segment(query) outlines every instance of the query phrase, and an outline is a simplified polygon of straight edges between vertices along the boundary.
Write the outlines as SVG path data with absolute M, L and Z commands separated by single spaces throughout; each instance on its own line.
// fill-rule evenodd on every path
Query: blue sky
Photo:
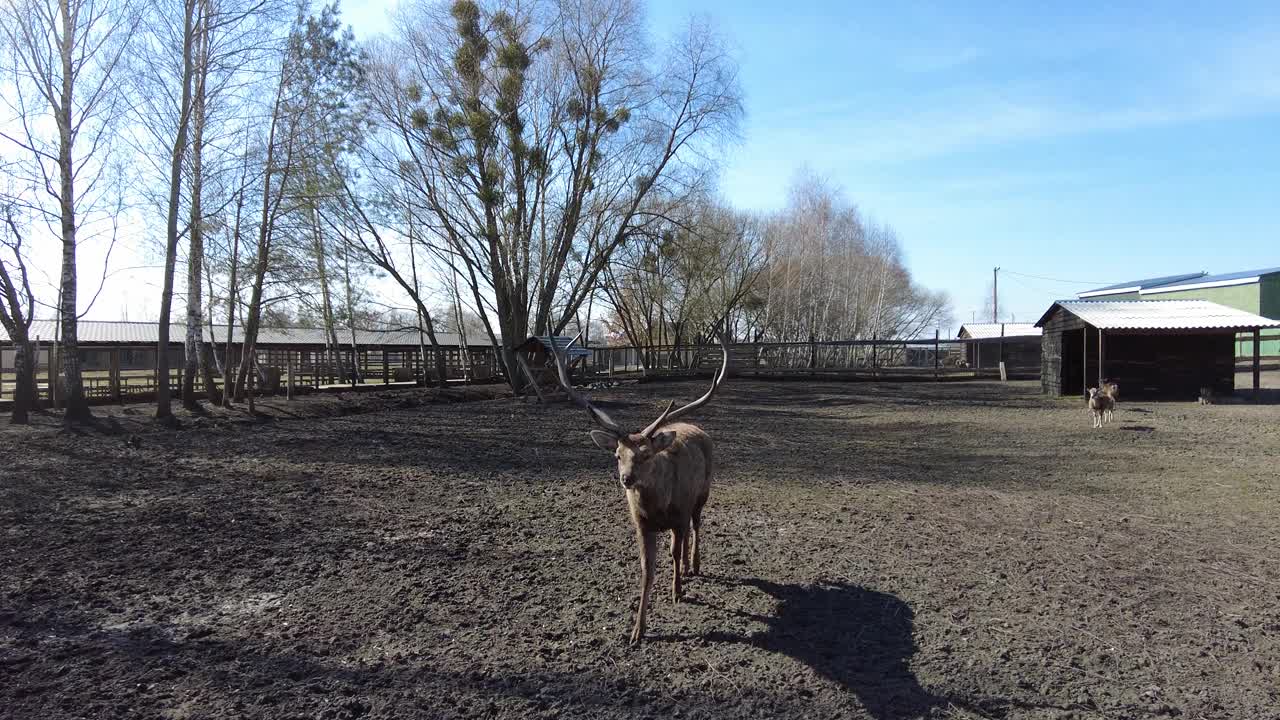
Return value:
M 795 171 L 805 166 L 838 182 L 866 215 L 897 228 L 913 273 L 922 284 L 951 293 L 957 322 L 980 313 L 992 266 L 1000 265 L 1004 319 L 1033 320 L 1053 300 L 1097 284 L 1195 270 L 1221 272 L 1280 265 L 1280 3 L 1125 3 L 1123 8 L 1074 3 L 1047 9 L 1032 3 L 760 3 L 725 0 L 658 0 L 647 5 L 657 33 L 671 32 L 693 13 L 710 17 L 731 41 L 740 62 L 747 112 L 742 141 L 727 157 L 721 193 L 737 207 L 767 210 L 779 207 Z M 345 3 L 346 15 L 359 34 L 379 31 L 387 0 Z M 1019 276 L 1014 273 L 1085 282 L 1073 284 Z

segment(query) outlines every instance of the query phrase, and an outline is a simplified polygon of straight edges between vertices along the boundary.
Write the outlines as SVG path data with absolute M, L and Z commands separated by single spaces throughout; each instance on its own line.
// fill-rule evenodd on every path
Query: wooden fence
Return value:
M 1013 338 L 1005 344 L 996 339 L 946 339 L 937 336 L 926 339 L 880 339 L 781 343 L 777 342 L 735 343 L 730 346 L 730 369 L 737 375 L 781 376 L 803 376 L 807 375 L 948 377 L 999 376 L 1002 361 L 1008 376 L 1030 379 L 1038 378 L 1040 368 L 1038 353 L 1034 358 L 1025 352 L 1014 352 Z M 683 373 L 718 368 L 721 356 L 719 345 L 641 347 L 592 347 L 592 356 L 586 363 L 587 373 L 598 375 Z M 981 358 L 995 357 L 988 367 L 971 367 L 966 347 L 990 345 L 993 352 L 983 352 Z
M 351 346 L 335 349 L 270 346 L 257 348 L 255 356 L 258 371 L 254 386 L 261 392 L 269 394 L 283 392 L 291 385 L 295 389 L 319 389 L 324 387 L 405 383 L 417 384 L 426 380 L 437 381 L 434 351 L 428 346 L 424 360 L 418 347 L 360 347 L 353 353 Z M 82 379 L 87 397 L 94 402 L 109 402 L 153 396 L 160 381 L 154 369 L 156 345 L 99 346 L 81 347 Z M 500 376 L 493 349 L 473 347 L 468 352 L 453 347 L 441 349 L 445 356 L 446 380 L 488 381 Z M 62 381 L 51 383 L 50 378 L 60 377 L 60 350 L 55 346 L 37 343 L 37 394 L 42 402 L 59 406 L 64 394 Z M 11 401 L 16 390 L 13 347 L 0 345 L 0 402 Z M 182 377 L 181 345 L 173 345 L 168 383 L 175 393 L 180 390 Z M 234 369 L 241 363 L 240 347 L 233 346 L 230 361 Z M 215 371 L 215 384 L 221 389 L 222 374 Z M 219 361 L 223 360 L 224 347 L 218 346 Z M 197 377 L 197 386 L 203 391 L 203 381 Z

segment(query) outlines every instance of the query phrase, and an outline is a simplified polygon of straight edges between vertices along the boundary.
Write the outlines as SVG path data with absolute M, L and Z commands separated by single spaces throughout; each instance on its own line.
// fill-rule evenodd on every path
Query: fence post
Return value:
M 286 399 L 291 401 L 294 397 L 294 366 L 293 351 L 286 348 L 286 372 L 287 378 L 286 395 Z
M 935 353 L 934 357 L 935 361 L 934 366 L 934 371 L 935 381 L 939 379 L 940 363 L 940 329 L 936 328 L 935 331 Z
M 1003 365 L 1005 360 L 1004 351 L 1005 323 L 1001 323 L 1001 333 L 998 348 L 998 352 L 997 365 Z
M 1261 342 L 1261 333 L 1260 328 L 1254 328 L 1253 333 L 1253 360 L 1252 375 L 1253 399 L 1256 403 L 1260 397 L 1260 384 L 1261 354 L 1260 350 Z
M 873 377 L 878 377 L 878 338 L 873 336 L 872 345 L 872 363 Z
M 48 369 L 48 384 L 52 408 L 57 409 L 61 407 L 61 397 L 58 379 L 60 374 L 60 370 L 61 360 L 59 352 L 59 346 L 56 342 L 50 343 Z
M 33 387 L 32 390 L 34 397 L 36 408 L 39 408 L 40 395 L 38 385 L 38 373 L 39 369 L 41 348 L 40 347 L 40 339 L 38 335 L 33 343 L 33 348 L 31 360 L 31 374 Z
M 381 351 L 382 359 L 383 381 L 384 385 L 389 385 L 390 382 L 388 352 L 384 346 Z
M 113 348 L 109 350 L 109 394 L 112 401 L 116 402 L 120 402 L 122 394 L 121 383 L 121 373 L 120 348 Z

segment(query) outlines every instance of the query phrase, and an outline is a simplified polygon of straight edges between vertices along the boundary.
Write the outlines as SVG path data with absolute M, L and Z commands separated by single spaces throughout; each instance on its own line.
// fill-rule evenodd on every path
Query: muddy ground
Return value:
M 223 415 L 171 431 L 138 421 L 70 434 L 50 424 L 0 430 L 0 714 L 7 718 L 622 718 L 846 717 L 851 718 L 1280 718 L 1280 406 L 1124 402 L 1111 426 L 1095 432 L 1079 402 L 1045 400 L 1030 383 L 811 384 L 732 381 L 700 419 L 718 443 L 720 465 L 706 514 L 704 576 L 687 583 L 687 603 L 670 604 L 665 557 L 646 644 L 634 651 L 625 644 L 639 583 L 636 550 L 610 457 L 592 446 L 581 411 L 498 400 L 394 407 L 395 397 L 323 418 L 293 410 L 266 423 Z M 647 422 L 665 398 L 701 393 L 703 381 L 622 386 L 600 394 L 620 420 Z

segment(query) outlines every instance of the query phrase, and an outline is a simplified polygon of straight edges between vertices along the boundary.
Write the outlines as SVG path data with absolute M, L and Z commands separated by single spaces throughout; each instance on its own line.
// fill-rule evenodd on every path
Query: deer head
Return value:
M 676 436 L 675 432 L 661 430 L 665 426 L 703 406 L 709 401 L 724 380 L 729 362 L 729 350 L 726 335 L 718 333 L 722 351 L 722 365 L 714 377 L 710 389 L 699 398 L 677 409 L 673 400 L 656 420 L 638 432 L 626 431 L 606 413 L 573 389 L 564 355 L 581 338 L 580 334 L 570 341 L 563 352 L 553 347 L 559 382 L 571 400 L 585 409 L 600 429 L 590 431 L 590 436 L 598 447 L 614 454 L 617 461 L 618 477 L 624 488 L 630 489 L 643 484 L 649 473 L 652 460 L 659 454 L 669 449 Z

